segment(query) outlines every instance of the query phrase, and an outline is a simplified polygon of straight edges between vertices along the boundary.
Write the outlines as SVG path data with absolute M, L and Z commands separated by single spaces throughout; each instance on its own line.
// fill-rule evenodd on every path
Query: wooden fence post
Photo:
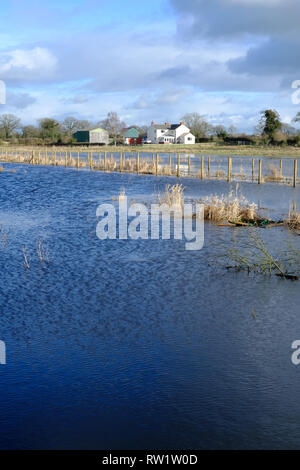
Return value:
M 254 181 L 255 171 L 255 161 L 252 157 L 252 181 Z
M 159 155 L 160 154 L 156 153 L 156 175 L 158 175 L 158 171 L 159 159 Z
M 140 156 L 138 151 L 137 153 L 137 160 L 136 164 L 137 174 L 139 174 L 140 168 Z
M 208 172 L 208 177 L 210 177 L 210 172 L 211 162 L 211 158 L 212 157 L 208 156 L 208 168 L 207 166 Z
M 190 176 L 191 172 L 191 165 L 190 154 L 188 157 L 188 176 Z
M 177 157 L 177 176 L 179 179 L 180 175 L 180 154 L 178 154 Z
M 232 177 L 232 157 L 228 157 L 228 182 L 230 182 Z
M 298 162 L 296 158 L 294 161 L 294 176 L 293 187 L 296 187 L 297 183 L 297 170 Z
M 259 166 L 258 179 L 258 184 L 262 184 L 262 161 L 260 158 L 259 162 Z
M 201 179 L 205 178 L 204 177 L 204 156 L 201 156 Z
M 280 163 L 280 176 L 282 179 L 283 173 L 283 162 L 281 158 Z

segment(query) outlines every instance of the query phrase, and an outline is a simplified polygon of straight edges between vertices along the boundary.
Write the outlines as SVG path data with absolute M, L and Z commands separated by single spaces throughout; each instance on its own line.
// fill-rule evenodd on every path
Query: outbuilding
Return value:
M 109 144 L 109 133 L 105 129 L 99 128 L 94 128 L 96 129 L 84 130 L 80 130 L 76 132 L 73 134 L 73 138 L 79 143 L 101 144 Z
M 133 127 L 129 128 L 123 129 L 122 134 L 124 139 L 124 143 L 128 145 L 138 145 L 142 144 L 142 139 L 139 134 L 139 132 L 136 128 Z

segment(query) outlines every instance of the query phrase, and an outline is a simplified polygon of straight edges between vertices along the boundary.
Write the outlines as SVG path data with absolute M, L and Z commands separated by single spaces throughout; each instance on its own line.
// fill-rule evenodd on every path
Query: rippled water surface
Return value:
M 123 186 L 128 196 L 136 202 L 150 201 L 167 183 L 178 182 L 174 178 L 80 171 L 72 169 L 5 165 L 6 171 L 0 175 L 0 221 L 3 225 L 0 237 L 1 293 L 0 338 L 7 343 L 7 365 L 0 365 L 0 448 L 158 449 L 249 448 L 300 448 L 300 368 L 291 363 L 291 343 L 300 337 L 300 284 L 276 278 L 226 272 L 222 256 L 226 248 L 245 244 L 247 230 L 205 225 L 205 248 L 196 252 L 185 251 L 184 241 L 131 240 L 99 241 L 95 235 L 97 206 L 102 202 L 111 202 Z M 246 197 L 268 209 L 266 213 L 275 217 L 285 216 L 294 199 L 300 207 L 299 191 L 276 184 L 257 185 L 244 182 L 239 188 Z M 184 178 L 183 182 L 187 198 L 197 198 L 214 193 L 228 193 L 227 183 Z M 300 250 L 300 238 L 280 227 L 275 229 L 257 229 L 271 247 L 281 247 L 289 240 Z M 49 253 L 49 264 L 41 264 L 37 254 L 37 243 L 41 238 Z M 23 246 L 30 262 L 30 269 L 24 269 Z

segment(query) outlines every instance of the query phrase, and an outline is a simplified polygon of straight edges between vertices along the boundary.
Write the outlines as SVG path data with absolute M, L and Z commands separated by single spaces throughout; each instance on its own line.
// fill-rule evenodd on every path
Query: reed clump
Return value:
M 267 182 L 280 182 L 283 178 L 281 174 L 279 169 L 273 164 L 272 163 L 268 165 L 268 166 L 270 174 L 264 176 L 264 181 Z
M 239 173 L 236 173 L 232 174 L 233 179 L 234 178 L 245 179 L 247 178 L 247 175 L 244 170 L 242 165 L 241 164 L 239 171 Z
M 168 206 L 179 205 L 183 208 L 184 202 L 184 188 L 182 184 L 178 184 L 172 185 L 168 184 L 167 186 L 166 184 L 165 192 L 158 195 L 158 200 L 159 204 L 167 204 Z
M 288 219 L 284 220 L 284 224 L 290 228 L 292 230 L 300 230 L 300 213 L 294 210 L 292 211 L 290 211 L 289 214 Z
M 204 206 L 204 219 L 215 223 L 220 222 L 241 222 L 254 223 L 262 220 L 258 212 L 258 208 L 255 203 L 251 203 L 243 196 L 237 194 L 234 194 L 232 190 L 227 196 L 223 195 L 220 196 L 216 195 L 208 196 L 200 201 Z
M 140 164 L 140 173 L 147 174 L 155 174 L 156 170 L 156 167 L 154 163 L 152 162 L 145 161 L 141 161 Z
M 226 172 L 223 170 L 219 169 L 217 170 L 216 170 L 214 175 L 216 179 L 226 179 Z

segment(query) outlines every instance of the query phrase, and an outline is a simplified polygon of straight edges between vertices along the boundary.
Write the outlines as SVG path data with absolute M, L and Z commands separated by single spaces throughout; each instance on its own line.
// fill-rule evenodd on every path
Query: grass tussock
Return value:
M 227 176 L 225 171 L 220 169 L 219 169 L 215 171 L 214 175 L 216 179 L 222 179 L 220 180 L 226 179 Z
M 242 165 L 241 165 L 238 173 L 233 173 L 232 176 L 234 178 L 241 179 L 245 179 L 247 178 L 247 174 L 246 174 Z
M 182 184 L 179 184 L 173 185 L 167 184 L 164 193 L 158 195 L 158 200 L 159 204 L 166 204 L 171 207 L 173 205 L 180 205 L 182 208 L 184 204 L 184 188 Z
M 204 206 L 204 219 L 215 223 L 219 222 L 241 222 L 254 223 L 262 219 L 260 218 L 258 212 L 258 208 L 255 203 L 251 203 L 243 196 L 239 196 L 237 190 L 235 195 L 232 190 L 227 196 L 223 195 L 220 196 L 216 195 L 208 196 L 200 201 Z
M 280 169 L 275 166 L 275 165 L 271 163 L 271 164 L 268 165 L 268 167 L 270 174 L 264 176 L 264 181 L 267 182 L 278 182 L 282 181 L 283 178 L 280 172 Z
M 292 230 L 300 230 L 300 213 L 296 211 L 292 210 L 294 211 L 290 211 L 289 214 L 288 219 L 285 220 L 284 223 L 287 226 Z

